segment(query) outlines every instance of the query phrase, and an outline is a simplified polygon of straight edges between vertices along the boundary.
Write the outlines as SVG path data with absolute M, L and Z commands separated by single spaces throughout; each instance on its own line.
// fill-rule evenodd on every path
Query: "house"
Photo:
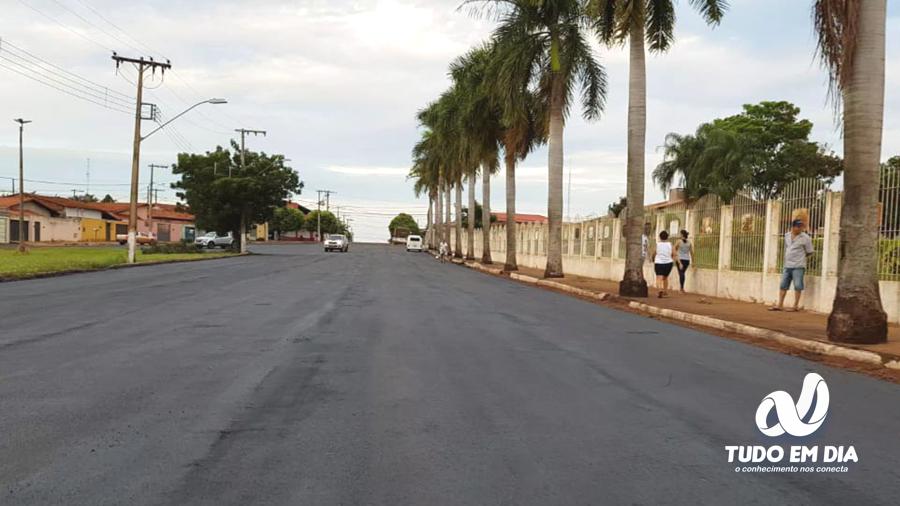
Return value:
M 250 237 L 257 241 L 277 240 L 284 241 L 316 241 L 316 232 L 304 230 L 280 233 L 272 230 L 269 223 L 264 223 L 255 225 L 255 233 L 251 231 Z M 285 205 L 287 208 L 300 210 L 305 217 L 312 211 L 311 210 L 295 202 L 288 201 Z
M 84 202 L 70 198 L 32 194 L 24 194 L 25 225 L 25 239 L 34 242 L 108 242 L 117 240 L 115 235 L 127 233 L 128 219 L 130 212 L 128 203 L 112 203 Z M 184 212 L 169 204 L 154 204 L 152 211 L 144 204 L 138 203 L 137 224 L 139 232 L 148 232 L 152 229 L 160 241 L 192 240 L 196 232 L 193 215 Z M 19 238 L 20 195 L 0 196 L 0 215 L 6 219 L 0 218 L 0 242 L 17 242 Z
M 529 214 L 515 213 L 515 222 L 518 224 L 540 224 L 547 223 L 548 221 L 547 217 L 536 214 Z M 492 221 L 498 224 L 505 224 L 507 221 L 507 212 L 492 212 Z

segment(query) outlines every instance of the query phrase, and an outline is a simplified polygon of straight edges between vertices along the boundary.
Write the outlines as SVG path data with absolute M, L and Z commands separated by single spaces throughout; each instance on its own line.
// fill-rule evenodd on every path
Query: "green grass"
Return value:
M 69 271 L 96 270 L 126 263 L 126 249 L 117 247 L 31 247 L 26 254 L 19 254 L 15 248 L 0 248 L 0 278 L 25 278 L 45 274 Z M 196 254 L 144 254 L 138 251 L 137 262 L 182 261 L 222 257 L 232 254 L 223 252 Z

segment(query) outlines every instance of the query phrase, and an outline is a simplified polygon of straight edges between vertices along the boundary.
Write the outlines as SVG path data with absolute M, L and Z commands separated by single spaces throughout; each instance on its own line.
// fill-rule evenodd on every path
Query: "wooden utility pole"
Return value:
M 148 166 L 151 170 L 150 182 L 148 188 L 147 218 L 148 222 L 148 227 L 151 234 L 153 233 L 153 219 L 152 215 L 153 199 L 155 193 L 154 182 L 154 173 L 156 168 L 164 169 L 168 166 L 155 164 L 150 164 Z
M 245 168 L 245 155 L 246 151 L 245 146 L 245 138 L 247 134 L 260 135 L 266 136 L 266 131 L 262 130 L 242 129 L 234 129 L 241 134 L 241 171 L 243 172 Z M 246 210 L 242 208 L 241 213 L 240 235 L 241 235 L 240 249 L 241 253 L 246 253 L 248 238 L 246 231 L 247 227 L 246 216 Z
M 28 228 L 25 224 L 24 199 L 24 168 L 23 145 L 23 137 L 24 125 L 32 121 L 19 118 L 14 120 L 19 126 L 19 190 L 20 194 L 19 205 L 20 209 L 19 228 L 19 240 L 18 251 L 22 253 L 27 252 L 26 244 L 28 233 Z
M 137 207 L 139 176 L 140 146 L 142 139 L 141 133 L 143 86 L 144 73 L 147 69 L 155 73 L 157 68 L 163 72 L 171 67 L 169 62 L 157 62 L 152 59 L 146 60 L 142 57 L 138 59 L 122 57 L 113 52 L 112 58 L 116 63 L 117 68 L 123 63 L 131 63 L 135 65 L 138 71 L 134 128 L 132 165 L 128 227 L 128 254 L 127 259 L 128 263 L 136 263 Z

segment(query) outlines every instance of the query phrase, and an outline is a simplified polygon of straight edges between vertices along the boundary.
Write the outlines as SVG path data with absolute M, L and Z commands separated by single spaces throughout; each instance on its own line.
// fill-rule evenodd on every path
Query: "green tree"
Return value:
M 74 200 L 86 203 L 95 203 L 100 201 L 94 194 L 86 193 L 82 195 L 77 195 L 73 197 L 73 201 Z
M 392 219 L 389 225 L 389 232 L 391 237 L 394 237 L 395 231 L 398 229 L 403 229 L 414 235 L 419 235 L 421 232 L 417 222 L 412 216 L 406 213 L 400 213 Z
M 171 185 L 177 191 L 177 196 L 185 202 L 195 216 L 197 226 L 202 229 L 213 230 L 221 233 L 232 232 L 239 247 L 248 223 L 263 223 L 271 221 L 277 208 L 282 207 L 292 194 L 299 194 L 303 186 L 296 171 L 284 164 L 284 156 L 245 151 L 246 165 L 242 170 L 240 149 L 233 145 L 234 153 L 220 146 L 216 150 L 202 154 L 180 153 L 172 172 L 181 179 Z
M 882 305 L 879 290 L 878 262 L 879 246 L 878 185 L 873 184 L 879 177 L 883 128 L 885 82 L 886 0 L 847 1 L 843 0 L 814 0 L 813 16 L 818 42 L 818 54 L 830 77 L 830 94 L 836 106 L 843 105 L 844 164 L 845 169 L 843 203 L 840 224 L 840 250 L 836 293 L 827 328 L 828 339 L 839 342 L 868 343 L 886 342 L 887 337 L 887 317 Z
M 287 207 L 280 207 L 275 209 L 272 220 L 270 223 L 272 230 L 281 234 L 288 232 L 294 232 L 302 229 L 304 222 L 304 215 L 300 210 Z
M 305 218 L 303 228 L 310 232 L 316 233 L 319 229 L 321 223 L 321 232 L 323 236 L 327 234 L 345 234 L 347 230 L 340 220 L 332 213 L 326 210 L 313 210 Z
M 563 133 L 566 117 L 573 104 L 576 91 L 580 91 L 580 98 L 584 119 L 592 120 L 599 117 L 604 107 L 606 92 L 606 77 L 604 69 L 595 58 L 591 46 L 591 20 L 586 13 L 584 0 L 470 0 L 466 2 L 486 4 L 487 11 L 495 13 L 500 22 L 493 35 L 496 46 L 497 86 L 507 89 L 524 90 L 532 86 L 539 110 L 544 112 L 548 130 L 549 159 L 548 208 L 549 227 L 548 256 L 545 271 L 545 277 L 563 277 L 562 259 L 563 163 Z
M 621 196 L 618 201 L 613 203 L 609 204 L 608 209 L 608 213 L 616 218 L 618 218 L 623 210 L 627 208 L 627 199 L 625 196 Z
M 484 214 L 482 205 L 476 201 L 475 204 L 475 219 L 472 225 L 476 228 L 484 228 L 483 219 Z M 464 207 L 462 210 L 462 220 L 465 227 L 469 227 L 469 207 Z M 490 220 L 492 224 L 498 221 L 495 214 L 491 214 L 491 218 Z
M 740 192 L 747 192 L 754 198 L 761 200 L 775 198 L 786 185 L 801 178 L 813 177 L 829 183 L 842 171 L 842 159 L 827 152 L 823 146 L 808 140 L 813 126 L 807 119 L 798 119 L 800 109 L 786 101 L 743 105 L 741 114 L 715 120 L 700 126 L 694 135 L 669 134 L 666 139 L 664 161 L 657 166 L 653 173 L 654 182 L 664 191 L 677 184 L 682 184 L 689 197 L 699 197 L 709 193 L 716 194 L 728 203 Z
M 601 40 L 609 45 L 629 43 L 629 95 L 628 99 L 627 200 L 630 204 L 625 227 L 626 245 L 626 267 L 619 291 L 621 295 L 647 297 L 647 284 L 643 277 L 642 241 L 646 136 L 646 82 L 645 43 L 651 52 L 659 53 L 666 52 L 674 42 L 675 9 L 672 0 L 588 0 L 588 9 L 594 19 L 595 26 Z M 690 0 L 690 4 L 699 11 L 708 24 L 717 25 L 724 15 L 728 3 L 724 0 Z
M 101 203 L 115 203 L 116 201 L 110 194 L 106 194 L 104 198 L 101 201 Z

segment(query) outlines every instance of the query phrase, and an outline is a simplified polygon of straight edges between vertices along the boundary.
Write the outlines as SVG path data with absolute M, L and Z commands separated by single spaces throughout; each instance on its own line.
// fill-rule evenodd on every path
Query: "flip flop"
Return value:
M 768 308 L 768 311 L 783 311 L 783 309 L 777 306 L 773 306 Z

